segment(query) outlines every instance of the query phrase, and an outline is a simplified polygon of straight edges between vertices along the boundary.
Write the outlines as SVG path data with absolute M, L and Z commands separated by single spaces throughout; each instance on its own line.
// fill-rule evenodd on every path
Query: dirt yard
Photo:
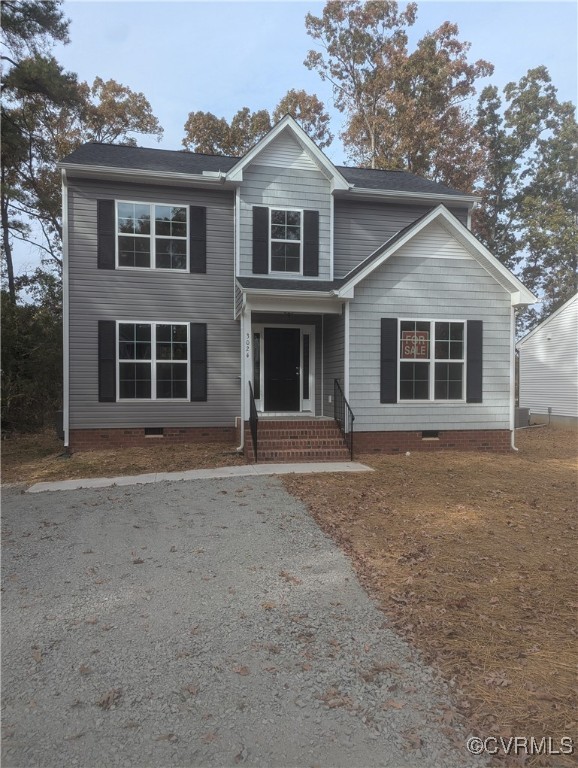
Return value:
M 445 453 L 355 457 L 376 468 L 375 474 L 290 476 L 284 479 L 287 488 L 307 504 L 317 522 L 350 554 L 363 581 L 380 602 L 396 628 L 422 652 L 426 660 L 442 670 L 477 736 L 576 737 L 577 598 L 577 433 L 543 428 L 517 432 L 518 454 Z M 553 765 L 552 758 L 532 757 L 526 765 Z M 556 766 L 570 765 L 577 756 L 556 758 Z
M 2 483 L 29 483 L 80 478 L 121 476 L 152 472 L 168 472 L 244 464 L 246 460 L 235 452 L 235 446 L 221 443 L 166 445 L 158 441 L 153 441 L 150 448 L 126 448 L 75 453 L 72 457 L 63 456 L 63 443 L 55 438 L 53 430 L 37 434 L 16 436 L 2 441 Z

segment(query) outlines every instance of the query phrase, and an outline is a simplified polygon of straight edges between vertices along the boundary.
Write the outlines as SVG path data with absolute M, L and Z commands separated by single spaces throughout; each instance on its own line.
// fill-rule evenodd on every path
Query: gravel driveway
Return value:
M 384 617 L 360 586 L 347 559 L 317 527 L 300 502 L 288 495 L 278 478 L 255 477 L 29 494 L 10 488 L 3 493 L 3 606 L 2 610 L 3 766 L 87 766 L 287 766 L 436 766 L 468 766 L 467 753 L 447 738 L 451 707 L 447 693 L 384 622 Z

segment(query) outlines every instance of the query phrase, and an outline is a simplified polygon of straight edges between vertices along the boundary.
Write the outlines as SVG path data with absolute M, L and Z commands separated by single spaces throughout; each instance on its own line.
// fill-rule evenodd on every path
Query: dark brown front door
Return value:
M 300 329 L 288 328 L 264 328 L 264 381 L 265 411 L 277 411 L 288 412 L 300 410 L 300 344 L 301 334 Z

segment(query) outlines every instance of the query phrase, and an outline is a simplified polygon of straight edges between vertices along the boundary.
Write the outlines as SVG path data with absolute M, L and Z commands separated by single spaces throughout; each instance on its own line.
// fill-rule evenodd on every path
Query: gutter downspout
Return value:
M 514 305 L 511 309 L 511 320 L 510 324 L 511 340 L 511 354 L 510 377 L 511 398 L 510 399 L 510 420 L 511 442 L 511 447 L 513 451 L 518 452 L 518 449 L 515 444 L 515 353 L 516 343 L 515 339 L 516 325 L 516 308 Z
M 70 390 L 69 377 L 69 361 L 70 357 L 69 348 L 70 343 L 69 330 L 69 264 L 68 241 L 68 188 L 66 172 L 63 168 L 61 172 L 62 190 L 62 239 L 63 261 L 63 418 L 64 448 L 68 453 L 69 445 L 69 424 L 70 420 L 69 405 L 69 394 Z

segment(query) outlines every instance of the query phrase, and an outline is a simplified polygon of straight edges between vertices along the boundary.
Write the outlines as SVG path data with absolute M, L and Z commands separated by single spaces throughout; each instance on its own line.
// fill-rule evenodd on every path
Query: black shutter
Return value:
M 304 213 L 304 230 L 303 234 L 304 244 L 303 252 L 304 256 L 303 261 L 303 272 L 304 276 L 318 277 L 319 273 L 319 212 L 314 210 L 306 210 Z
M 190 364 L 191 386 L 191 401 L 207 401 L 207 326 L 203 323 L 190 323 Z
M 97 264 L 99 269 L 115 269 L 115 200 L 97 200 Z
M 206 273 L 206 208 L 198 206 L 190 206 L 189 218 L 190 230 L 189 234 L 190 254 L 190 273 Z
M 269 235 L 269 212 L 268 208 L 255 206 L 253 209 L 253 274 L 268 274 Z
M 482 403 L 483 352 L 483 323 L 479 320 L 471 320 L 467 322 L 467 370 L 466 393 L 466 401 L 469 403 Z
M 116 402 L 116 322 L 107 320 L 98 322 L 98 396 L 99 402 Z
M 398 324 L 396 318 L 381 318 L 381 350 L 380 373 L 380 403 L 397 403 L 398 392 L 397 379 L 397 330 Z

